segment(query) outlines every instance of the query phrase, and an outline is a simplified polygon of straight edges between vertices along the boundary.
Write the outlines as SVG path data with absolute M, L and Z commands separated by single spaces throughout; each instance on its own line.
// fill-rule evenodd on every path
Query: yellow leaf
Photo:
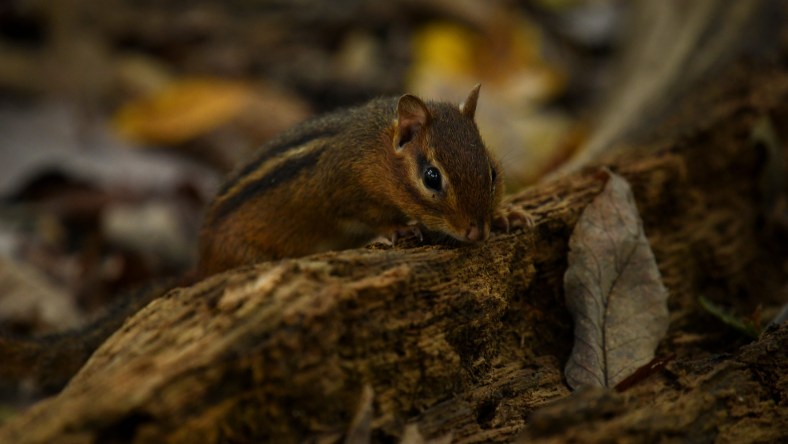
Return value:
M 437 72 L 444 75 L 453 76 L 466 76 L 471 75 L 475 68 L 475 58 L 477 34 L 470 30 L 454 23 L 439 22 L 428 25 L 416 34 L 413 41 L 414 57 L 413 75 L 417 76 L 423 72 Z
M 181 143 L 216 129 L 239 115 L 250 104 L 250 99 L 254 94 L 250 87 L 244 83 L 208 78 L 204 79 L 187 79 L 174 82 L 156 94 L 127 104 L 118 111 L 114 118 L 114 125 L 122 135 L 138 142 L 158 144 L 176 144 Z

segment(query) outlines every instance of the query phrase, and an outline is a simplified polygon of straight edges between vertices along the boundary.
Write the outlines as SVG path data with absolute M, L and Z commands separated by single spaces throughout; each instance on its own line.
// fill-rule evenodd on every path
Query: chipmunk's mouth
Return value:
M 453 227 L 449 230 L 443 231 L 448 235 L 456 240 L 466 243 L 475 243 L 487 240 L 489 238 L 490 230 L 490 224 L 483 222 L 471 222 L 465 228 L 457 229 Z
M 481 220 L 461 223 L 459 226 L 446 219 L 426 219 L 428 220 L 414 221 L 407 225 L 413 227 L 417 226 L 425 230 L 425 234 L 432 233 L 464 243 L 475 243 L 485 241 L 490 237 L 491 223 L 483 219 Z

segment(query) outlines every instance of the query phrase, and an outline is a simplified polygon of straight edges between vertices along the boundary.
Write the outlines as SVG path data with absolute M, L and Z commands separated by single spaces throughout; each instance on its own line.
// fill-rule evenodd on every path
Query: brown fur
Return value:
M 329 114 L 297 126 L 262 148 L 257 157 L 233 174 L 208 209 L 200 237 L 200 274 L 208 275 L 246 263 L 305 255 L 321 251 L 359 247 L 378 235 L 388 235 L 414 222 L 426 230 L 440 232 L 464 241 L 471 226 L 475 225 L 486 240 L 502 193 L 501 170 L 485 148 L 473 119 L 479 90 L 477 86 L 461 107 L 447 103 L 423 102 L 414 96 L 375 100 L 364 105 Z M 443 190 L 436 193 L 423 184 L 424 170 L 428 164 L 439 169 L 443 179 Z M 492 183 L 491 168 L 498 169 L 497 179 Z

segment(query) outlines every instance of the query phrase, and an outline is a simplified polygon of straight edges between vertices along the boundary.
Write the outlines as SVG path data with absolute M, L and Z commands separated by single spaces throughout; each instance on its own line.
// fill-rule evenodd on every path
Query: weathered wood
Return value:
M 609 441 L 611 437 L 626 442 L 650 442 L 670 440 L 681 442 L 705 442 L 712 441 L 737 443 L 750 442 L 776 443 L 785 441 L 788 436 L 788 403 L 786 399 L 788 379 L 788 324 L 784 324 L 781 328 L 768 332 L 757 342 L 744 346 L 731 357 L 716 356 L 676 361 L 670 366 L 667 377 L 656 378 L 623 394 L 599 390 L 576 393 L 534 414 L 530 419 L 530 427 L 519 442 L 560 443 L 569 441 L 592 442 Z
M 560 374 L 572 344 L 572 325 L 563 301 L 562 284 L 569 235 L 582 209 L 604 186 L 594 166 L 520 193 L 512 202 L 533 214 L 534 228 L 496 236 L 480 246 L 375 247 L 258 265 L 216 276 L 189 288 L 177 289 L 148 305 L 105 342 L 63 392 L 9 421 L 0 431 L 0 442 L 287 442 L 337 442 L 349 427 L 365 384 L 374 389 L 372 440 L 394 442 L 408 423 L 416 423 L 425 438 L 451 435 L 456 442 L 510 441 L 523 432 L 527 439 L 562 440 L 569 437 L 603 440 L 618 432 L 635 440 L 779 438 L 788 430 L 787 335 L 785 326 L 748 346 L 700 310 L 696 299 L 703 295 L 744 311 L 757 305 L 776 306 L 787 254 L 765 222 L 770 219 L 760 183 L 770 161 L 763 148 L 751 141 L 752 128 L 767 114 L 783 134 L 788 134 L 788 73 L 779 71 L 736 79 L 715 93 L 712 106 L 656 143 L 612 155 L 603 162 L 629 180 L 669 293 L 673 324 L 658 353 L 677 355 L 666 371 L 644 380 L 623 395 L 591 393 L 543 410 L 528 424 L 531 412 L 570 393 Z M 737 424 L 762 433 L 742 436 Z M 690 426 L 697 420 L 704 426 L 698 431 Z

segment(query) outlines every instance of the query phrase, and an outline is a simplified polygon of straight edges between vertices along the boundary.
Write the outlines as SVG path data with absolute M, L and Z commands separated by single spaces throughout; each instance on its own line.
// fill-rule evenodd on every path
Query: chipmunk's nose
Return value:
M 484 226 L 485 225 L 480 225 L 476 223 L 471 223 L 470 226 L 466 232 L 466 237 L 469 241 L 476 242 L 486 239 L 487 231 Z

